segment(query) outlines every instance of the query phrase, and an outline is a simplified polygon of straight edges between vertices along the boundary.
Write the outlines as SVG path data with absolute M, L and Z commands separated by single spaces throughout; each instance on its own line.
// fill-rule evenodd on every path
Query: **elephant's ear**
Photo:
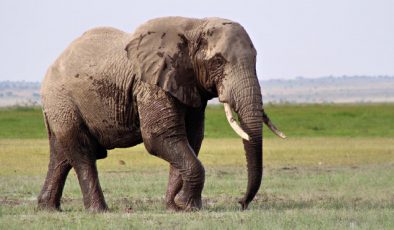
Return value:
M 155 32 L 153 31 L 135 32 L 132 39 L 126 47 L 128 58 L 132 61 L 139 72 L 142 81 L 159 86 L 164 90 L 176 98 L 182 103 L 192 107 L 199 107 L 201 104 L 201 98 L 198 90 L 195 76 L 190 59 L 189 52 L 188 41 L 183 34 L 173 33 L 165 31 Z

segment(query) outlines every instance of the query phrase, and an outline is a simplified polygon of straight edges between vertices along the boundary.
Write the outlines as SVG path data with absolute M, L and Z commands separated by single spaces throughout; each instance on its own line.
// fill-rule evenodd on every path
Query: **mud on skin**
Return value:
M 241 203 L 244 210 L 252 200 L 260 187 L 262 171 L 262 99 L 255 68 L 256 52 L 248 35 L 240 24 L 225 19 L 215 18 L 196 19 L 177 17 L 165 17 L 151 20 L 143 24 L 132 33 L 128 33 L 109 27 L 96 28 L 88 31 L 74 41 L 70 45 L 50 67 L 43 81 L 41 91 L 43 108 L 50 146 L 50 159 L 47 176 L 38 199 L 39 208 L 54 210 L 60 210 L 61 197 L 67 174 L 72 168 L 76 171 L 83 196 L 85 209 L 95 212 L 100 212 L 108 209 L 100 186 L 96 164 L 97 159 L 106 158 L 108 149 L 123 147 L 131 147 L 143 142 L 149 153 L 170 163 L 169 180 L 166 195 L 166 207 L 171 210 L 197 210 L 201 208 L 201 194 L 204 186 L 205 172 L 203 165 L 197 158 L 204 135 L 204 116 L 207 100 L 217 96 L 222 103 L 227 103 L 238 115 L 243 131 L 251 137 L 250 141 L 244 141 L 248 170 L 248 185 L 246 193 Z

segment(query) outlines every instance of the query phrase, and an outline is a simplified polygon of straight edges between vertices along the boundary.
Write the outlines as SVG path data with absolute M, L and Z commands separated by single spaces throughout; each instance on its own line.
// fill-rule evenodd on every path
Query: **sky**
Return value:
M 140 1 L 114 0 L 109 1 L 99 0 L 92 1 L 70 0 L 0 0 L 0 80 L 31 81 L 41 81 L 48 67 L 70 43 L 88 29 L 99 26 L 111 26 L 131 33 L 137 26 L 150 19 L 165 16 L 180 16 L 200 18 L 209 17 L 220 17 L 239 22 L 248 32 L 257 50 L 257 71 L 259 79 L 291 79 L 300 76 L 310 78 L 325 76 L 362 75 L 394 75 L 394 1 L 390 0 L 270 0 L 241 1 L 225 0 L 144 0 Z

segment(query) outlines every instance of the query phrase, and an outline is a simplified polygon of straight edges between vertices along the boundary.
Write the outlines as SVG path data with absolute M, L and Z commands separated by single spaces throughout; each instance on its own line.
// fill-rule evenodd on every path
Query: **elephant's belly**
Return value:
M 140 131 L 138 114 L 135 111 L 131 105 L 127 110 L 123 109 L 125 112 L 120 115 L 117 110 L 111 110 L 111 108 L 105 104 L 92 100 L 91 104 L 95 108 L 104 108 L 102 109 L 93 109 L 88 106 L 80 107 L 80 111 L 83 116 L 84 122 L 93 136 L 97 139 L 101 146 L 105 147 L 107 149 L 126 147 L 130 147 L 138 144 L 142 142 L 141 131 Z
M 115 128 L 110 128 L 102 129 L 97 132 L 96 136 L 100 144 L 101 145 L 107 149 L 120 148 L 131 147 L 136 145 L 142 143 L 142 139 L 140 129 L 134 128 L 135 129 L 129 128 L 124 128 L 119 127 Z
M 136 104 L 133 100 L 131 94 L 126 92 L 132 92 L 132 90 L 125 90 L 121 87 L 114 89 L 108 86 L 111 83 L 101 83 L 105 85 L 98 89 L 93 88 L 93 86 L 79 94 L 75 93 L 74 97 L 77 98 L 76 103 L 86 125 L 102 146 L 108 149 L 134 146 L 142 142 L 139 124 L 139 119 Z

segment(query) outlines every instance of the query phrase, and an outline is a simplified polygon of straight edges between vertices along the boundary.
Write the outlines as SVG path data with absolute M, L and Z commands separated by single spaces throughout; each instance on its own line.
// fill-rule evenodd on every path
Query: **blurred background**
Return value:
M 62 1 L 41 0 L 37 1 L 4 0 L 0 1 L 0 26 L 1 30 L 0 55 L 0 106 L 21 105 L 33 105 L 39 103 L 39 83 L 43 78 L 48 67 L 70 43 L 88 29 L 99 26 L 112 26 L 131 33 L 137 26 L 150 19 L 165 16 L 180 16 L 201 18 L 208 17 L 218 17 L 227 18 L 241 23 L 249 33 L 258 52 L 257 71 L 263 89 L 264 101 L 276 103 L 367 102 L 394 102 L 394 6 L 394 2 L 389 0 L 369 1 L 365 0 L 299 1 L 286 0 L 270 1 L 227 1 L 191 0 L 155 1 L 151 0 L 137 1 L 114 0 L 110 2 L 106 1 L 80 1 L 76 0 Z

